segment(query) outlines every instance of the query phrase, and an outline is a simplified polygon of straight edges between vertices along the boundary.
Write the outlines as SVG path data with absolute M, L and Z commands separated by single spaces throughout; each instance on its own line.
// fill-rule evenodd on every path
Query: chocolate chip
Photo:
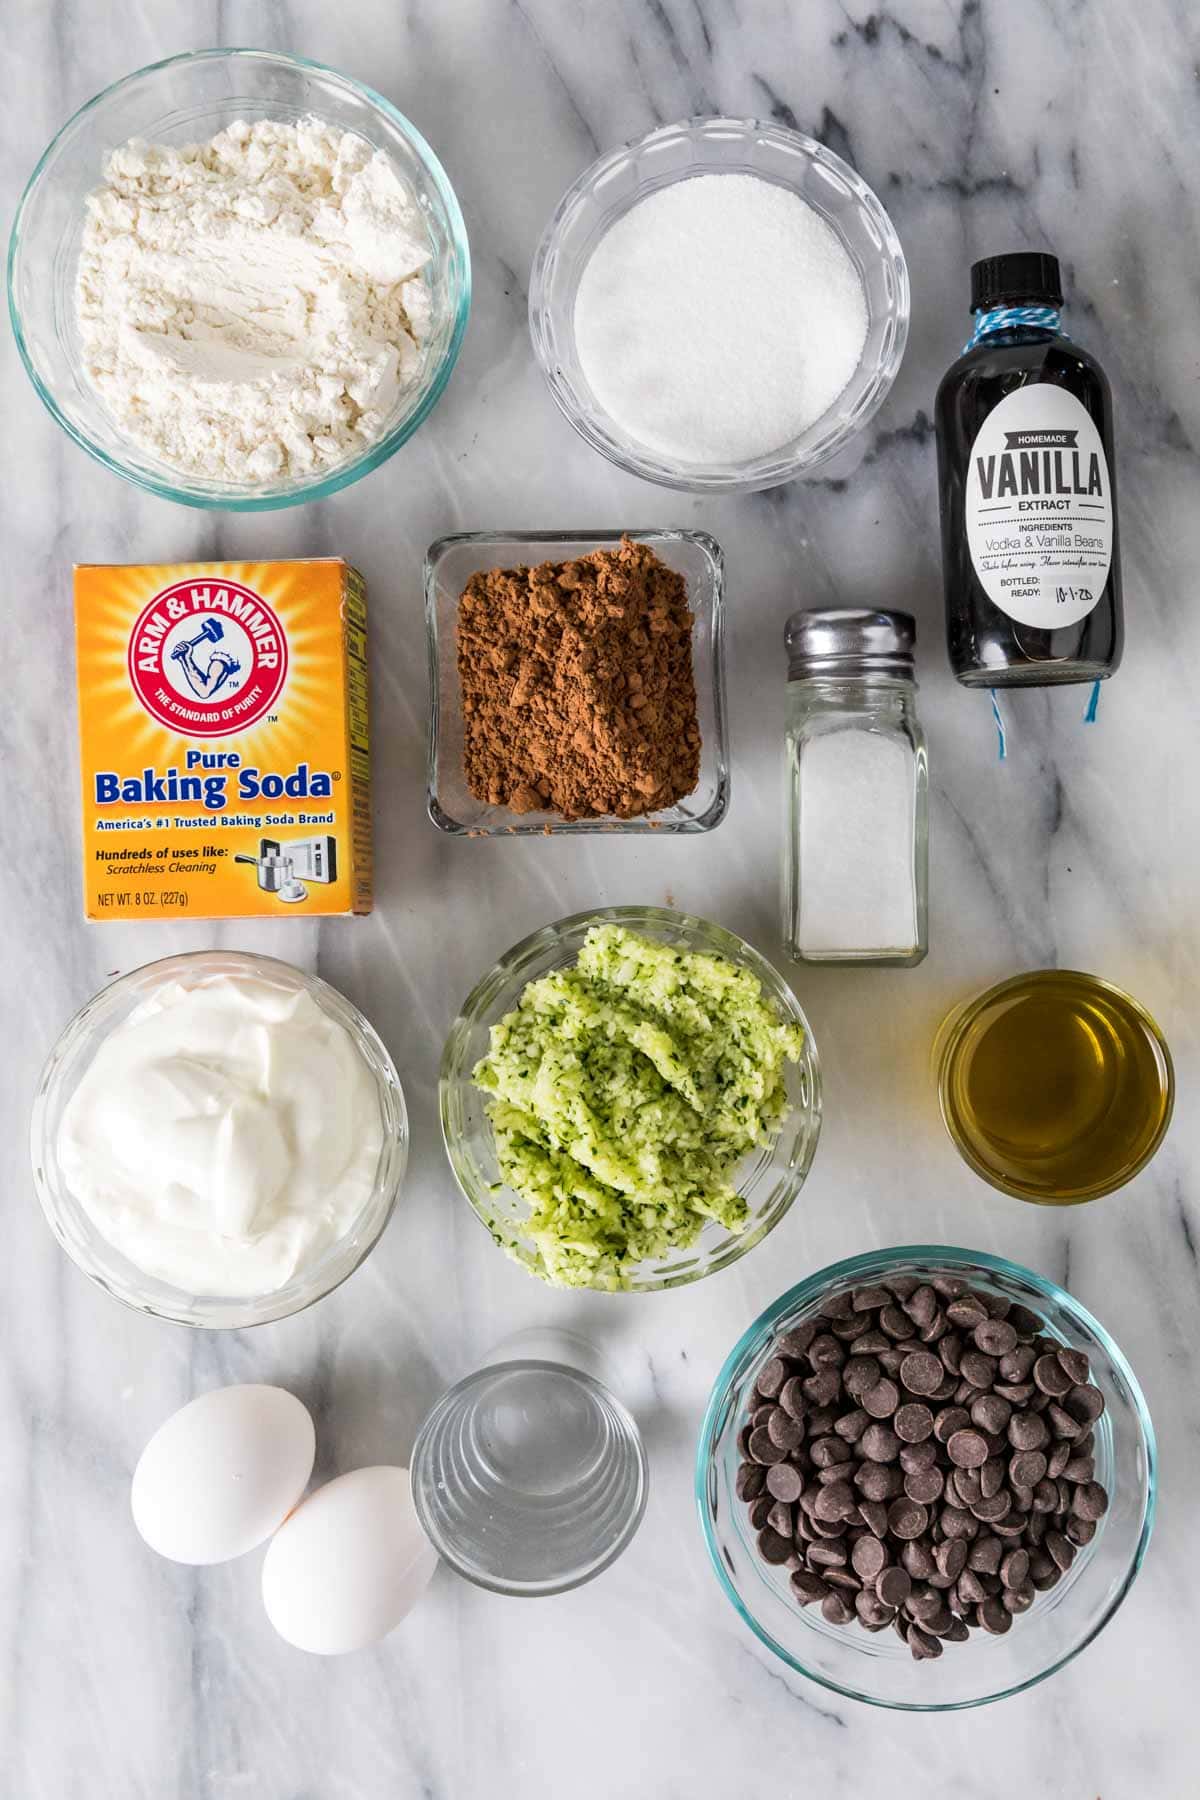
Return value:
M 851 1554 L 851 1564 L 864 1583 L 873 1583 L 887 1565 L 888 1553 L 882 1541 L 873 1535 L 864 1535 L 855 1542 Z
M 1033 1380 L 1040 1391 L 1053 1397 L 1061 1397 L 1069 1393 L 1074 1383 L 1062 1364 L 1056 1352 L 1049 1352 L 1038 1357 L 1033 1366 Z
M 834 1591 L 829 1591 L 821 1601 L 822 1616 L 831 1624 L 838 1625 L 849 1623 L 855 1617 L 853 1606 L 844 1596 Z
M 969 1509 L 983 1500 L 982 1492 L 981 1469 L 971 1470 L 964 1468 L 955 1468 L 949 1478 L 947 1485 L 947 1499 L 954 1505 Z
M 892 1422 L 892 1427 L 897 1437 L 907 1444 L 921 1443 L 931 1436 L 934 1426 L 932 1410 L 922 1402 L 908 1402 L 897 1409 Z
M 937 1570 L 932 1552 L 927 1544 L 916 1539 L 903 1543 L 900 1555 L 901 1564 L 913 1581 L 925 1581 Z
M 880 1311 L 878 1322 L 880 1329 L 891 1339 L 901 1341 L 911 1337 L 913 1328 L 911 1318 L 898 1306 L 890 1304 Z
M 928 1440 L 917 1444 L 904 1444 L 899 1454 L 899 1464 L 906 1474 L 933 1467 L 937 1463 L 939 1452 L 937 1444 Z
M 1025 1549 L 1018 1547 L 1007 1552 L 1002 1560 L 1000 1572 L 1004 1587 L 1008 1589 L 1022 1589 L 1028 1580 L 1030 1560 L 1028 1553 Z
M 1012 1414 L 1012 1407 L 1010 1403 L 994 1393 L 981 1393 L 972 1403 L 970 1407 L 971 1422 L 989 1433 L 996 1434 L 1004 1431 Z
M 1047 1409 L 1047 1416 L 1050 1428 L 1056 1437 L 1072 1442 L 1082 1434 L 1084 1426 L 1055 1402 L 1051 1402 Z
M 1009 1613 L 1015 1615 L 1027 1611 L 1034 1603 L 1035 1595 L 1031 1582 L 1022 1587 L 1012 1589 L 1006 1588 L 1001 1597 L 1002 1604 Z
M 953 1433 L 947 1441 L 946 1446 L 949 1457 L 956 1466 L 967 1469 L 980 1467 L 988 1460 L 989 1447 L 985 1438 L 979 1431 L 969 1428 L 963 1428 Z
M 996 1365 L 993 1359 L 978 1350 L 965 1351 L 961 1359 L 960 1369 L 963 1379 L 974 1389 L 989 1389 L 996 1378 Z
M 887 1506 L 881 1501 L 875 1501 L 865 1498 L 859 1498 L 859 1511 L 864 1523 L 873 1534 L 882 1540 L 887 1531 Z
M 823 1600 L 829 1591 L 824 1581 L 817 1575 L 807 1570 L 799 1569 L 790 1576 L 790 1586 L 803 1605 Z
M 892 1340 L 875 1327 L 855 1338 L 854 1349 L 856 1355 L 879 1355 L 892 1347 Z
M 857 1443 L 871 1423 L 870 1415 L 863 1408 L 859 1407 L 835 1420 L 833 1429 L 842 1440 L 849 1444 Z
M 994 1358 L 1000 1358 L 1014 1349 L 1018 1341 L 1018 1334 L 1008 1321 L 994 1318 L 977 1324 L 973 1334 L 974 1342 L 979 1350 Z
M 889 1500 L 901 1490 L 903 1485 L 900 1470 L 889 1465 L 877 1464 L 866 1460 L 857 1470 L 854 1477 L 855 1484 L 866 1499 L 880 1502 Z
M 866 1286 L 854 1290 L 850 1296 L 852 1312 L 865 1313 L 876 1310 L 883 1305 L 889 1304 L 892 1297 L 890 1292 L 881 1286 Z
M 778 1404 L 795 1420 L 800 1423 L 804 1421 L 807 1410 L 807 1405 L 803 1392 L 803 1384 L 800 1378 L 792 1376 L 782 1385 L 778 1397 Z
M 980 1525 L 969 1511 L 947 1503 L 942 1509 L 939 1519 L 940 1528 L 944 1537 L 970 1539 L 977 1534 Z
M 938 1356 L 928 1351 L 914 1351 L 905 1356 L 900 1366 L 900 1378 L 905 1388 L 913 1395 L 930 1395 L 939 1387 L 944 1377 L 945 1371 Z
M 917 1661 L 938 1658 L 942 1653 L 942 1646 L 939 1640 L 925 1631 L 914 1622 L 908 1626 L 906 1640 L 914 1657 Z
M 783 1564 L 791 1553 L 792 1547 L 790 1535 L 784 1536 L 768 1525 L 758 1532 L 757 1541 L 759 1553 L 766 1562 L 778 1565 Z
M 755 1385 L 757 1392 L 766 1399 L 775 1400 L 791 1372 L 788 1363 L 780 1356 L 776 1355 L 767 1360 L 763 1365 L 756 1378 Z
M 937 1312 L 937 1295 L 933 1287 L 927 1284 L 920 1284 L 902 1304 L 905 1311 L 919 1329 L 923 1329 L 931 1323 Z
M 943 1444 L 947 1443 L 950 1436 L 958 1430 L 970 1426 L 970 1414 L 964 1407 L 948 1407 L 935 1414 L 934 1432 L 937 1439 Z
M 1011 1458 L 1009 1464 L 1009 1478 L 1015 1485 L 1033 1489 L 1046 1476 L 1048 1467 L 1046 1455 L 1041 1450 L 1017 1451 Z
M 899 1608 L 907 1600 L 911 1591 L 911 1577 L 903 1567 L 892 1565 L 883 1569 L 876 1579 L 875 1585 L 876 1593 L 882 1602 L 892 1608 Z
M 837 1398 L 841 1388 L 841 1378 L 838 1369 L 827 1367 L 806 1378 L 802 1384 L 802 1392 L 808 1405 L 815 1408 L 825 1407 Z
M 818 1490 L 813 1508 L 813 1515 L 816 1520 L 828 1523 L 843 1520 L 856 1506 L 853 1491 L 847 1481 L 838 1481 Z
M 966 1542 L 961 1539 L 948 1539 L 939 1545 L 935 1552 L 935 1560 L 940 1574 L 951 1581 L 957 1580 L 966 1565 L 968 1551 Z
M 1048 1553 L 1063 1574 L 1069 1569 L 1075 1557 L 1076 1551 L 1075 1546 L 1059 1531 L 1051 1531 L 1046 1534 L 1045 1546 Z
M 1061 1364 L 1073 1383 L 1078 1384 L 1088 1384 L 1090 1373 L 1090 1363 L 1087 1354 L 1077 1349 L 1063 1346 L 1059 1348 L 1056 1353 Z
M 880 1380 L 882 1372 L 879 1362 L 875 1357 L 855 1354 L 847 1362 L 842 1373 L 843 1386 L 847 1393 L 859 1398 Z
M 1073 1386 L 1063 1402 L 1064 1409 L 1074 1418 L 1084 1425 L 1091 1425 L 1105 1411 L 1105 1402 L 1102 1392 L 1090 1383 Z
M 811 1545 L 807 1554 L 809 1566 L 819 1568 L 823 1571 L 846 1566 L 849 1554 L 844 1544 L 825 1542 Z
M 735 1482 L 735 1491 L 739 1499 L 748 1503 L 757 1498 L 764 1488 L 766 1473 L 763 1466 L 754 1462 L 743 1462 L 739 1467 Z
M 968 1566 L 974 1571 L 981 1574 L 998 1575 L 1004 1551 L 1002 1543 L 990 1534 L 980 1536 L 971 1546 L 968 1553 Z
M 787 1456 L 787 1450 L 775 1442 L 765 1426 L 757 1426 L 751 1433 L 748 1446 L 750 1457 L 757 1463 L 766 1465 L 784 1461 Z
M 852 1315 L 854 1310 L 852 1290 L 844 1289 L 830 1294 L 822 1303 L 818 1310 L 818 1317 L 822 1319 L 845 1319 Z
M 1072 1514 L 1088 1522 L 1098 1521 L 1108 1509 L 1109 1501 L 1106 1489 L 1098 1482 L 1091 1480 L 1082 1484 L 1076 1488 L 1072 1504 Z
M 877 1463 L 887 1463 L 897 1460 L 900 1448 L 900 1439 L 894 1430 L 880 1423 L 874 1423 L 864 1432 L 860 1445 L 861 1451 L 864 1456 Z
M 1018 1412 L 1013 1415 L 1007 1428 L 1008 1441 L 1016 1450 L 1035 1450 L 1043 1448 L 1049 1440 L 1049 1431 L 1045 1422 L 1040 1415 L 1030 1412 Z
M 863 1407 L 875 1419 L 879 1420 L 890 1417 L 897 1409 L 899 1402 L 899 1390 L 891 1379 L 883 1378 L 861 1397 Z
M 804 1490 L 805 1483 L 802 1472 L 791 1462 L 773 1465 L 765 1471 L 765 1489 L 777 1501 L 791 1503 L 798 1501 Z
M 981 1603 L 978 1609 L 979 1624 L 988 1632 L 999 1635 L 1009 1631 L 1012 1621 L 1012 1616 L 1006 1609 L 999 1598 L 990 1597 Z
M 970 1507 L 974 1517 L 983 1523 L 994 1523 L 1005 1519 L 1011 1510 L 1011 1499 L 1007 1492 L 1001 1490 L 992 1495 L 984 1495 Z
M 1097 1522 L 1072 1515 L 1066 1523 L 1066 1534 L 1072 1544 L 1081 1547 L 1090 1543 L 1094 1537 L 1097 1529 Z
M 768 1420 L 766 1428 L 772 1442 L 787 1452 L 797 1447 L 804 1438 L 804 1428 L 780 1406 L 775 1406 Z
M 935 1467 L 924 1470 L 919 1470 L 906 1475 L 904 1479 L 904 1492 L 909 1499 L 927 1506 L 933 1504 L 941 1498 L 945 1487 L 945 1479 L 941 1470 Z
M 895 1500 L 889 1508 L 888 1517 L 889 1528 L 893 1535 L 903 1540 L 911 1540 L 920 1537 L 926 1530 L 929 1517 L 926 1507 L 922 1504 L 911 1500 L 906 1496 Z
M 777 1356 L 797 1361 L 804 1357 L 817 1333 L 818 1327 L 815 1321 L 807 1321 L 788 1330 L 777 1342 L 775 1347 Z
M 947 1317 L 956 1325 L 969 1332 L 989 1317 L 987 1310 L 980 1299 L 975 1294 L 966 1294 L 946 1306 Z

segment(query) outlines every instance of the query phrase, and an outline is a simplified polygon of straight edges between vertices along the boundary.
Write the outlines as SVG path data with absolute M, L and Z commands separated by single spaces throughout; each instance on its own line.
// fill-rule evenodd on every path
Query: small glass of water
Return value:
M 462 1576 L 480 1586 L 509 1595 L 545 1596 L 581 1585 L 600 1573 L 627 1547 L 643 1516 L 647 1492 L 647 1457 L 635 1419 L 608 1386 L 603 1360 L 590 1344 L 567 1331 L 532 1329 L 508 1338 L 480 1366 L 445 1393 L 424 1422 L 411 1455 L 412 1496 L 420 1521 L 439 1555 Z

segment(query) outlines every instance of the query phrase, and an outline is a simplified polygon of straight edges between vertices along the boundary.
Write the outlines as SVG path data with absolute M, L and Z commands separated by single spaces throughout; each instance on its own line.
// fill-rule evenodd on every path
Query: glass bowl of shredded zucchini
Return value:
M 717 925 L 664 908 L 625 906 L 580 914 L 546 926 L 510 950 L 469 994 L 447 1040 L 440 1078 L 440 1113 L 447 1153 L 460 1187 L 495 1241 L 531 1273 L 556 1286 L 606 1291 L 655 1290 L 693 1282 L 735 1261 L 768 1234 L 791 1206 L 810 1169 L 821 1124 L 817 1052 L 800 1006 L 781 976 L 750 945 Z

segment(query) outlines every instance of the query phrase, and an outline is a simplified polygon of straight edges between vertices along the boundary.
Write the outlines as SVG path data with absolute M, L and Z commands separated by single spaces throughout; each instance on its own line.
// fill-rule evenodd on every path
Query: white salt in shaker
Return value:
M 792 958 L 811 962 L 875 962 L 912 966 L 927 953 L 927 754 L 915 704 L 915 621 L 905 612 L 827 609 L 796 611 L 788 620 L 785 636 L 789 666 L 787 729 L 787 833 L 784 880 L 784 941 Z

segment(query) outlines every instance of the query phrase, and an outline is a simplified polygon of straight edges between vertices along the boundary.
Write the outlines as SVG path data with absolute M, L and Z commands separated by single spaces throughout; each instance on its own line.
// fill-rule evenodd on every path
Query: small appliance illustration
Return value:
M 333 837 L 324 835 L 293 840 L 285 843 L 264 837 L 260 839 L 258 855 L 239 853 L 234 856 L 234 862 L 256 867 L 258 888 L 283 902 L 296 903 L 307 899 L 307 889 L 300 878 L 321 884 L 329 884 L 336 879 L 336 846 Z

